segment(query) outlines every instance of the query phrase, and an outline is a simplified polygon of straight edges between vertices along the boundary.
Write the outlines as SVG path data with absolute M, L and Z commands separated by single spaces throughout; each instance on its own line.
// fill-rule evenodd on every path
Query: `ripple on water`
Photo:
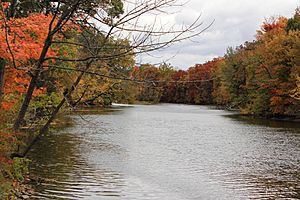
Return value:
M 241 119 L 235 117 L 230 117 L 228 112 L 217 110 L 213 110 L 208 107 L 166 104 L 162 105 L 141 106 L 118 108 L 118 111 L 101 113 L 95 112 L 87 112 L 81 113 L 86 120 L 82 120 L 81 117 L 73 116 L 76 125 L 47 136 L 42 139 L 30 153 L 33 162 L 31 166 L 32 172 L 37 176 L 41 176 L 43 180 L 41 184 L 35 185 L 36 193 L 34 199 L 66 199 L 149 200 L 231 199 L 300 199 L 300 130 L 298 125 L 280 122 L 280 126 L 275 122 Z

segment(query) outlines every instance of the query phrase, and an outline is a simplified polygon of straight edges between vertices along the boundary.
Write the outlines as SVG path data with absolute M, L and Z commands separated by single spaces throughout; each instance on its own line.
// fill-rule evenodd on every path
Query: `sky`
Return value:
M 228 47 L 235 47 L 247 41 L 251 41 L 255 39 L 256 30 L 260 29 L 261 24 L 267 19 L 271 17 L 281 16 L 292 17 L 297 6 L 300 6 L 300 0 L 223 0 L 190 0 L 174 13 L 170 10 L 171 14 L 159 16 L 169 24 L 173 24 L 179 27 L 192 23 L 197 17 L 201 15 L 200 21 L 204 23 L 199 30 L 206 28 L 213 20 L 214 22 L 212 26 L 197 37 L 192 40 L 183 41 L 165 49 L 156 52 L 152 52 L 151 55 L 141 55 L 137 56 L 137 63 L 149 63 L 156 64 L 164 61 L 170 64 L 177 69 L 185 69 L 199 63 L 203 63 L 216 57 L 223 56 Z M 151 21 L 151 16 L 145 16 L 144 21 Z

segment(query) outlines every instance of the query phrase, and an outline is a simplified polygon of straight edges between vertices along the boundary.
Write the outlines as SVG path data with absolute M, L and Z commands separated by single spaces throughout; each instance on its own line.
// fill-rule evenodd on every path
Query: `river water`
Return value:
M 254 199 L 300 199 L 300 124 L 296 123 L 242 118 L 226 111 L 218 110 L 204 106 L 162 104 L 156 105 L 117 106 L 103 111 L 95 111 L 79 112 L 72 115 L 75 125 L 54 131 L 40 140 L 28 156 L 32 159 L 31 169 L 33 176 L 41 177 L 41 182 L 33 185 L 36 191 L 32 199 L 79 199 L 102 200 L 163 200 Z

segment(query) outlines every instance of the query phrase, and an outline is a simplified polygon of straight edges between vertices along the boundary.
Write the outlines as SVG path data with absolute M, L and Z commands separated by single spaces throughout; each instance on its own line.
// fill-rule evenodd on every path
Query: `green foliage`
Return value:
M 107 106 L 112 104 L 112 99 L 110 94 L 106 94 L 102 96 L 103 102 L 104 105 Z
M 0 128 L 0 199 L 6 199 L 9 192 L 12 188 L 12 182 L 15 181 L 22 181 L 24 177 L 24 175 L 28 173 L 28 160 L 26 159 L 17 158 L 13 160 L 11 160 L 10 155 L 16 148 L 16 146 L 20 143 L 17 138 L 17 134 L 10 131 L 1 127 Z
M 12 12 L 14 17 L 27 17 L 31 13 L 38 13 L 51 14 L 55 12 L 55 5 L 57 4 L 57 0 L 49 0 L 45 1 L 33 0 L 20 0 L 16 1 L 6 0 L 5 2 L 15 2 L 15 6 L 10 6 L 10 12 Z M 84 1 L 79 1 L 79 5 L 77 5 L 77 13 L 81 12 L 87 14 L 91 16 L 95 15 L 97 13 L 97 9 L 101 8 L 101 9 L 105 10 L 110 17 L 117 17 L 123 13 L 123 4 L 122 0 L 86 0 Z M 61 1 L 60 12 L 65 12 L 75 5 L 73 1 Z
M 3 181 L 3 179 L 1 179 L 1 173 L 0 175 L 0 199 L 4 200 L 5 198 L 5 200 L 8 199 L 9 193 L 9 192 L 12 188 L 11 184 L 13 184 L 9 181 Z
M 28 169 L 28 165 L 29 165 L 31 161 L 29 159 L 23 158 L 14 158 L 12 166 L 12 174 L 11 174 L 13 179 L 15 180 L 22 181 L 24 180 L 24 176 L 28 174 L 29 173 Z
M 60 98 L 57 93 L 52 92 L 52 93 L 48 94 L 50 93 L 43 94 L 37 97 L 37 98 L 33 104 L 33 108 L 37 109 L 41 108 L 44 108 L 48 106 L 53 106 L 58 103 L 59 103 L 60 99 Z
M 109 16 L 113 17 L 117 17 L 124 13 L 123 6 L 123 2 L 120 0 L 111 0 L 111 4 L 109 10 L 108 8 L 108 12 Z
M 113 96 L 112 98 L 113 102 L 117 103 L 132 104 L 136 102 L 138 93 L 138 87 L 136 84 L 129 81 L 123 81 L 115 87 L 115 89 L 113 92 Z
M 227 50 L 227 54 L 225 54 L 225 61 L 223 69 L 223 78 L 229 90 L 231 100 L 231 104 L 235 107 L 239 107 L 243 106 L 244 103 L 247 103 L 247 90 L 245 89 L 246 79 L 246 66 L 244 62 L 245 58 L 246 51 L 244 46 L 242 46 L 234 50 L 231 48 Z
M 300 10 L 298 7 L 295 12 L 295 13 L 294 17 L 289 19 L 287 23 L 286 30 L 287 31 L 300 31 Z
M 86 73 L 81 80 L 70 100 L 73 103 L 77 102 L 84 105 L 110 105 L 114 98 L 118 98 L 121 94 L 118 86 L 121 81 L 108 78 L 109 77 L 128 77 L 134 63 L 134 54 L 130 48 L 130 41 L 126 39 L 120 39 L 112 37 L 106 38 L 103 34 L 92 29 L 86 29 L 79 35 L 78 39 L 84 46 L 79 49 L 79 54 L 84 57 L 87 57 L 97 55 L 104 58 L 110 57 L 107 59 L 94 61 L 89 68 L 89 71 L 93 74 Z M 118 95 L 113 94 L 118 92 Z M 120 99 L 116 100 L 120 102 Z
M 36 97 L 30 106 L 31 116 L 30 114 L 31 120 L 35 120 L 33 121 L 44 119 L 50 116 L 53 108 L 60 102 L 61 98 L 58 94 L 59 93 L 51 92 L 53 93 L 48 93 L 42 94 Z
M 3 163 L 4 162 L 0 162 L 0 198 L 2 199 L 6 199 L 10 191 L 14 185 L 13 183 L 16 183 L 16 181 L 20 182 L 24 181 L 24 176 L 29 174 L 28 166 L 30 162 L 31 161 L 25 158 L 14 158 L 14 160 L 7 162 Z

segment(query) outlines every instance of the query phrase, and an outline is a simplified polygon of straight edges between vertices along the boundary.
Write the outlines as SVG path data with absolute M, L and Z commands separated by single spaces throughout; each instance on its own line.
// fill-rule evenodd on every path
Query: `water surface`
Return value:
M 246 119 L 242 119 L 228 112 L 204 106 L 162 104 L 156 105 L 121 107 L 115 107 L 105 112 L 97 112 L 93 111 L 81 112 L 72 115 L 75 125 L 55 132 L 42 138 L 30 153 L 30 157 L 33 161 L 31 167 L 33 175 L 41 177 L 43 181 L 39 184 L 34 186 L 36 190 L 34 198 L 39 199 L 143 200 L 154 200 L 245 199 L 300 199 L 300 125 L 296 123 Z

